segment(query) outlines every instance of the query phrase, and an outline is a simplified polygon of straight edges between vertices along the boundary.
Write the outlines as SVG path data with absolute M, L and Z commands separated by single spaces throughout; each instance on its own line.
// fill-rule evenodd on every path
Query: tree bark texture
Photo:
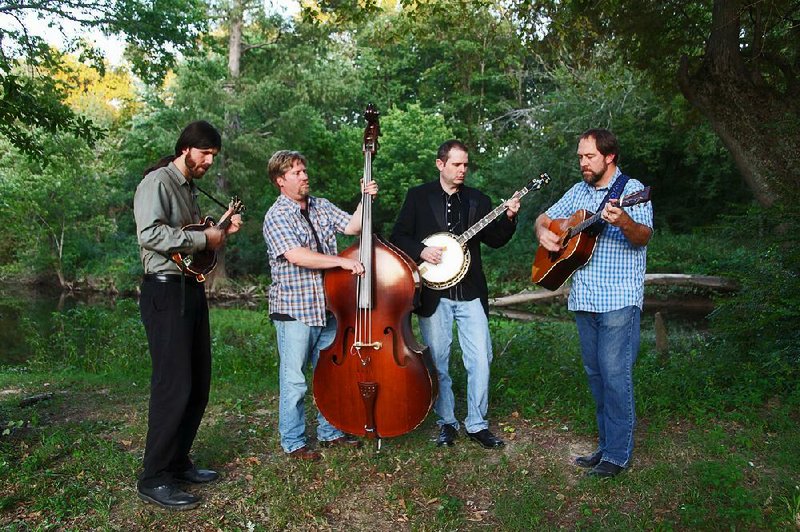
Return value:
M 798 184 L 796 147 L 800 141 L 800 107 L 795 96 L 780 92 L 774 83 L 768 85 L 764 81 L 756 60 L 745 60 L 740 44 L 742 0 L 714 0 L 711 32 L 701 64 L 693 69 L 688 58 L 683 56 L 678 74 L 679 87 L 684 95 L 710 122 L 715 131 L 732 155 L 735 163 L 759 204 L 769 206 L 794 191 Z M 755 25 L 756 32 L 761 30 Z

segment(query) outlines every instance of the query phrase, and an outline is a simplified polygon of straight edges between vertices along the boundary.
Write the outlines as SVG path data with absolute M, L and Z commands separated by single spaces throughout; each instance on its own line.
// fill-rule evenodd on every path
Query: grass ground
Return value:
M 590 479 L 571 460 L 594 449 L 592 407 L 579 362 L 574 325 L 568 322 L 524 324 L 492 320 L 495 347 L 490 410 L 492 429 L 508 441 L 504 450 L 488 451 L 461 437 L 453 448 L 437 448 L 431 441 L 436 432 L 432 415 L 413 433 L 384 441 L 379 454 L 369 445 L 359 450 L 325 449 L 323 461 L 308 464 L 287 459 L 278 444 L 276 357 L 269 323 L 260 312 L 226 310 L 213 313 L 215 364 L 211 400 L 194 448 L 195 462 L 221 471 L 222 480 L 210 486 L 188 489 L 204 498 L 201 508 L 186 513 L 167 512 L 139 501 L 134 490 L 146 433 L 148 363 L 134 309 L 123 305 L 110 313 L 77 312 L 50 338 L 31 342 L 35 354 L 29 366 L 0 368 L 0 527 L 11 530 L 499 530 L 570 529 L 616 530 L 645 529 L 795 529 L 800 527 L 800 437 L 796 390 L 745 396 L 741 391 L 761 386 L 743 369 L 731 378 L 704 348 L 704 339 L 688 329 L 672 329 L 673 350 L 668 360 L 655 356 L 652 333 L 646 324 L 636 374 L 639 421 L 634 462 L 629 470 L 613 480 Z M 463 374 L 455 357 L 456 395 L 464 404 Z M 87 328 L 96 331 L 91 342 L 84 341 Z M 26 406 L 25 399 L 43 394 L 42 399 Z

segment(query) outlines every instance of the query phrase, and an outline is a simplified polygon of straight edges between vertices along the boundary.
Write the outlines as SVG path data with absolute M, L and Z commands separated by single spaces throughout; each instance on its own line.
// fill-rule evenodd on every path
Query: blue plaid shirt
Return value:
M 281 194 L 265 215 L 262 231 L 267 247 L 272 280 L 269 292 L 269 312 L 287 315 L 310 326 L 324 326 L 326 322 L 326 303 L 324 291 L 322 270 L 299 267 L 286 260 L 284 253 L 292 249 L 303 247 L 329 255 L 337 255 L 336 233 L 342 233 L 352 216 L 325 199 L 308 196 L 308 213 L 322 249 L 317 249 L 317 243 L 308 222 L 302 214 L 298 204 Z
M 594 252 L 588 263 L 573 274 L 568 303 L 569 311 L 607 312 L 634 305 L 642 309 L 646 263 L 646 246 L 632 246 L 618 227 L 607 224 L 598 238 Z M 552 219 L 566 218 L 582 208 L 595 213 L 608 190 L 622 173 L 618 169 L 608 186 L 598 189 L 581 181 L 573 186 L 561 199 L 546 211 L 546 215 Z M 653 215 L 652 206 L 650 202 L 624 208 L 635 222 L 653 228 Z M 624 189 L 624 194 L 630 194 L 645 188 L 638 180 L 630 179 Z

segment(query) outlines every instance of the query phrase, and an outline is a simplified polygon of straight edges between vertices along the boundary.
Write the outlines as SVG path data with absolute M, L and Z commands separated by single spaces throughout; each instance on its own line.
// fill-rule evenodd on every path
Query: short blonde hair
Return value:
M 299 151 L 279 150 L 274 153 L 270 158 L 267 165 L 268 175 L 271 181 L 278 187 L 277 179 L 289 171 L 296 162 L 300 162 L 307 166 L 306 158 Z

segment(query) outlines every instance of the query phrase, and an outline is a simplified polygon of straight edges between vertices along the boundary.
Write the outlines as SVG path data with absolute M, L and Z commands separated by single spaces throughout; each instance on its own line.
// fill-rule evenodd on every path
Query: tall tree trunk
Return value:
M 235 96 L 240 75 L 240 64 L 242 52 L 243 18 L 245 6 L 244 0 L 234 0 L 229 15 L 228 79 L 225 84 L 225 89 L 229 96 L 229 105 L 235 102 Z M 212 292 L 228 284 L 228 275 L 226 265 L 225 248 L 224 246 L 217 251 L 217 266 L 215 270 L 209 277 L 209 285 Z M 225 114 L 225 123 L 223 127 L 227 142 L 231 143 L 239 134 L 241 126 L 238 112 L 229 108 Z M 227 197 L 229 193 L 229 182 L 228 178 L 229 158 L 224 151 L 219 156 L 220 170 L 217 176 L 216 185 L 217 191 Z
M 739 39 L 741 28 L 740 14 L 742 6 L 741 0 L 715 0 L 712 17 L 712 30 L 702 63 L 691 73 L 687 56 L 682 58 L 678 74 L 678 83 L 683 94 L 709 121 L 732 156 L 741 174 L 762 206 L 769 206 L 797 187 L 798 177 L 795 151 L 800 139 L 797 125 L 800 120 L 800 113 L 796 98 L 780 93 L 761 82 L 760 73 L 743 60 Z
M 240 76 L 240 63 L 242 47 L 243 14 L 244 8 L 241 0 L 237 0 L 232 7 L 230 14 L 230 27 L 229 42 L 228 59 L 229 81 L 236 82 Z

